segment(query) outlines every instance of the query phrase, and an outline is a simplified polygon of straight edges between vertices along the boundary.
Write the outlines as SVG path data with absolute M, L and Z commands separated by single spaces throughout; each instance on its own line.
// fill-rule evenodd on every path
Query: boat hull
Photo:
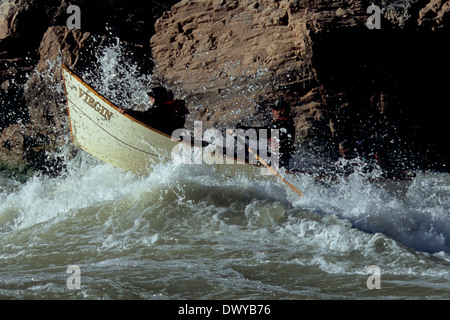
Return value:
M 62 70 L 66 93 L 72 140 L 75 145 L 97 158 L 116 167 L 140 174 L 148 174 L 156 164 L 172 160 L 172 153 L 181 142 L 164 133 L 154 129 L 126 114 L 122 114 L 117 107 L 97 92 L 67 67 L 63 66 Z M 223 175 L 230 176 L 243 175 L 251 179 L 260 179 L 271 174 L 266 168 L 233 159 L 224 158 L 208 167 Z M 190 143 L 183 143 L 183 147 L 192 148 Z
M 88 153 L 101 160 L 122 169 L 142 174 L 148 173 L 152 166 L 162 161 L 169 161 L 172 148 L 178 143 L 169 136 L 152 128 L 125 114 L 120 113 L 118 108 L 98 93 L 67 68 L 63 66 L 62 70 L 66 92 L 72 140 L 74 144 Z

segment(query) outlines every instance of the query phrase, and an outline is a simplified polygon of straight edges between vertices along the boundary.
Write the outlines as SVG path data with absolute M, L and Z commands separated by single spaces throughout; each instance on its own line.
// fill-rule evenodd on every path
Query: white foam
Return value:
M 369 174 L 361 174 L 357 173 L 346 177 L 338 177 L 338 179 L 327 184 L 322 184 L 309 177 L 299 177 L 296 183 L 299 189 L 304 191 L 305 196 L 293 200 L 294 205 L 321 214 L 334 214 L 342 218 L 347 219 L 358 229 L 371 233 L 380 232 L 416 250 L 433 253 L 442 251 L 450 253 L 450 222 L 449 207 L 450 192 L 448 186 L 449 174 L 421 174 L 412 182 L 398 182 L 398 187 L 394 186 L 392 182 L 380 183 Z M 409 187 L 403 184 L 411 184 Z

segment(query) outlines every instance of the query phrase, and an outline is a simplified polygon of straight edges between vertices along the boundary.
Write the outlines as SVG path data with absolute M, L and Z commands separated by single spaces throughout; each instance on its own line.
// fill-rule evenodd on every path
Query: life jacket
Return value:
M 272 122 L 279 121 L 279 120 L 288 122 L 288 123 L 293 121 L 289 118 L 280 116 L 281 117 L 275 118 L 277 119 L 272 119 L 271 123 Z

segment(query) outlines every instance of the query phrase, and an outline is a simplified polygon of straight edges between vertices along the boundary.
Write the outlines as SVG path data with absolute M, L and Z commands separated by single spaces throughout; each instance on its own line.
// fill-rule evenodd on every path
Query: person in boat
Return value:
M 151 127 L 169 135 L 171 135 L 175 129 L 184 128 L 186 117 L 189 112 L 185 105 L 185 100 L 174 100 L 173 92 L 160 86 L 151 89 L 148 93 L 149 97 L 149 102 L 150 108 L 145 111 L 139 111 L 122 108 L 118 110 L 123 114 L 127 114 L 139 121 Z
M 290 105 L 282 98 L 280 98 L 271 105 L 271 109 L 272 119 L 267 125 L 259 127 L 249 127 L 238 124 L 236 128 L 245 130 L 252 129 L 258 130 L 261 129 L 267 129 L 268 142 L 269 150 L 273 150 L 278 146 L 278 153 L 279 167 L 283 167 L 288 168 L 290 160 L 294 152 L 295 130 L 294 122 L 290 114 Z M 279 134 L 278 139 L 270 136 L 271 129 L 279 129 Z
M 354 156 L 352 148 L 352 144 L 346 139 L 342 141 L 340 141 L 338 146 L 339 154 L 340 158 L 347 159 L 349 159 L 353 157 Z

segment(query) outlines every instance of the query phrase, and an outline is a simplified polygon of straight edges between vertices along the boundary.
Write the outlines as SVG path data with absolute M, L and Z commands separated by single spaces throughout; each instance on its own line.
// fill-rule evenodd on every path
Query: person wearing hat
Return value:
M 278 147 L 278 158 L 280 167 L 289 167 L 289 162 L 294 152 L 295 130 L 294 122 L 290 114 L 290 105 L 282 98 L 280 98 L 271 105 L 272 120 L 266 125 L 261 127 L 249 127 L 238 124 L 237 128 L 246 130 L 251 129 L 259 130 L 260 129 L 268 129 L 268 145 L 271 151 Z M 270 135 L 271 129 L 279 130 L 278 138 L 272 137 Z
M 295 131 L 295 127 L 294 122 L 290 114 L 290 107 L 285 100 L 281 98 L 276 101 L 271 107 L 272 119 L 269 125 L 269 129 L 279 129 L 279 135 L 278 139 L 274 138 L 269 138 L 270 145 L 272 150 L 276 147 L 278 147 L 279 157 L 279 163 L 280 167 L 287 167 L 294 151 Z
M 135 119 L 153 128 L 169 135 L 171 135 L 174 130 L 184 127 L 185 119 L 186 116 L 189 112 L 185 106 L 185 102 L 182 100 L 173 100 L 173 93 L 161 86 L 150 89 L 148 93 L 150 109 L 143 111 L 139 111 L 122 108 L 118 108 L 120 113 L 129 115 Z

